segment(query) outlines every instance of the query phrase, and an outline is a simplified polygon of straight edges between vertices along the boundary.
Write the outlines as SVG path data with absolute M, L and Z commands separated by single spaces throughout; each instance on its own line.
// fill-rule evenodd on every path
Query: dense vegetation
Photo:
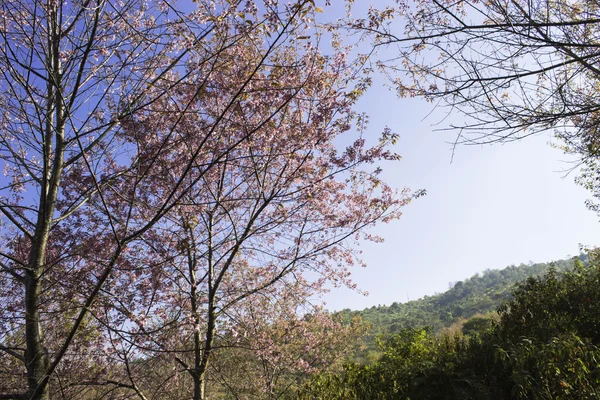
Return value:
M 378 344 L 382 354 L 380 358 L 367 364 L 349 363 L 338 373 L 325 374 L 315 378 L 299 397 L 303 399 L 542 399 L 596 399 L 600 397 L 600 347 L 600 264 L 596 255 L 585 264 L 579 258 L 572 261 L 572 268 L 564 272 L 552 269 L 540 276 L 529 277 L 518 285 L 511 297 L 499 307 L 497 320 L 482 324 L 481 318 L 475 319 L 475 323 L 465 324 L 463 332 L 435 332 L 430 328 L 403 328 Z
M 468 279 L 452 284 L 450 289 L 443 293 L 404 303 L 395 302 L 389 306 L 375 306 L 359 311 L 345 309 L 340 313 L 348 320 L 359 317 L 372 327 L 364 338 L 365 347 L 354 354 L 354 360 L 361 362 L 372 361 L 381 354 L 376 342 L 376 338 L 381 335 L 397 334 L 408 328 L 420 328 L 427 327 L 436 333 L 446 328 L 453 330 L 457 329 L 468 330 L 476 328 L 478 324 L 487 325 L 490 317 L 502 303 L 510 298 L 517 284 L 532 276 L 538 276 L 552 269 L 561 272 L 572 268 L 573 260 L 560 260 L 550 263 L 533 263 L 507 267 L 501 270 L 487 270 Z M 587 262 L 587 256 L 583 254 L 578 257 L 583 262 Z

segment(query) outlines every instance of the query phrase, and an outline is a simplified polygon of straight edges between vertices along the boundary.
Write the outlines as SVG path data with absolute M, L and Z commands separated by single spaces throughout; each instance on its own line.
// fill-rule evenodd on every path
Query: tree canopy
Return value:
M 5 172 L 0 190 L 0 280 L 0 351 L 4 376 L 1 397 L 18 399 L 81 398 L 205 398 L 208 390 L 238 394 L 241 389 L 222 371 L 232 348 L 244 349 L 264 366 L 248 393 L 270 396 L 290 384 L 275 380 L 284 364 L 291 376 L 324 367 L 355 328 L 346 329 L 307 301 L 329 283 L 349 284 L 347 267 L 359 262 L 354 244 L 370 237 L 363 231 L 378 222 L 399 218 L 401 208 L 414 196 L 408 191 L 395 191 L 379 178 L 378 160 L 396 161 L 399 157 L 389 149 L 398 136 L 387 130 L 376 136 L 367 134 L 365 118 L 354 106 L 369 84 L 367 73 L 352 57 L 352 49 L 341 44 L 335 31 L 320 28 L 314 21 L 315 1 L 279 2 L 197 1 L 182 5 L 163 0 L 139 1 L 84 0 L 68 1 L 5 1 L 0 4 L 0 154 Z M 301 340 L 291 346 L 277 329 Z M 318 44 L 322 37 L 332 41 L 326 50 Z M 346 144 L 341 149 L 332 143 L 342 136 Z

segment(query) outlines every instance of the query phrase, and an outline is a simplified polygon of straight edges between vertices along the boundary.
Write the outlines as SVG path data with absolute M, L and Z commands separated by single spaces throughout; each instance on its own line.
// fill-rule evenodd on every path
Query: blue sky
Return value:
M 482 146 L 464 146 L 457 148 L 453 159 L 451 142 L 456 138 L 456 132 L 438 131 L 453 123 L 460 125 L 461 117 L 458 113 L 447 115 L 448 111 L 416 98 L 400 99 L 385 86 L 383 80 L 375 80 L 373 87 L 359 102 L 358 109 L 370 115 L 370 131 L 376 136 L 386 125 L 402 136 L 395 149 L 404 159 L 400 162 L 383 164 L 384 180 L 396 188 L 426 189 L 427 195 L 405 207 L 402 219 L 372 230 L 385 239 L 384 243 L 362 245 L 363 258 L 368 267 L 353 269 L 353 279 L 368 296 L 346 289 L 334 289 L 324 297 L 327 309 L 336 310 L 346 308 L 357 309 L 413 300 L 447 290 L 450 282 L 462 280 L 487 269 L 498 269 L 523 263 L 552 261 L 579 254 L 580 245 L 591 247 L 600 245 L 600 217 L 585 207 L 585 201 L 591 195 L 574 182 L 577 172 L 565 173 L 573 167 L 573 158 L 550 146 L 551 134 L 542 134 L 511 143 Z M 325 8 L 319 18 L 326 20 L 343 12 L 342 1 Z M 367 10 L 370 1 L 355 2 L 354 15 Z M 381 7 L 385 1 L 379 0 L 376 4 Z
M 403 158 L 401 162 L 383 165 L 385 181 L 397 188 L 427 189 L 427 195 L 406 206 L 401 220 L 376 228 L 373 232 L 385 237 L 384 244 L 365 244 L 362 248 L 367 267 L 354 269 L 353 279 L 361 289 L 369 292 L 368 296 L 344 289 L 335 289 L 324 298 L 329 309 L 336 310 L 344 308 L 359 309 L 374 305 L 411 300 L 447 290 L 449 283 L 464 279 L 484 270 L 502 268 L 512 264 L 550 261 L 578 254 L 580 244 L 591 246 L 600 244 L 600 225 L 596 214 L 586 209 L 584 202 L 590 195 L 574 182 L 576 172 L 565 176 L 565 171 L 571 168 L 573 159 L 550 146 L 551 135 L 540 135 L 512 143 L 483 146 L 458 147 L 453 160 L 450 142 L 455 138 L 455 133 L 434 131 L 461 117 L 457 114 L 446 117 L 444 109 L 433 110 L 432 104 L 416 99 L 399 99 L 379 81 L 360 102 L 359 107 L 370 115 L 370 129 L 375 135 L 387 125 L 402 136 L 395 149 Z

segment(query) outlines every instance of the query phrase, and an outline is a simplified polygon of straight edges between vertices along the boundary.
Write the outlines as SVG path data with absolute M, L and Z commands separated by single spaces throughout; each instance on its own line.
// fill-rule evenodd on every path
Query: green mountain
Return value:
M 490 271 L 472 278 L 443 294 L 420 300 L 414 304 L 428 304 L 433 310 L 451 312 L 452 307 L 461 307 L 461 318 L 476 309 L 468 307 L 476 298 L 491 299 L 502 296 L 506 287 L 521 274 L 536 274 L 518 283 L 510 295 L 497 309 L 493 324 L 489 318 L 479 317 L 456 321 L 451 328 L 436 332 L 429 328 L 407 328 L 377 341 L 378 357 L 368 354 L 367 359 L 356 356 L 338 369 L 315 376 L 301 390 L 295 400 L 361 400 L 365 399 L 392 400 L 426 399 L 433 400 L 585 400 L 600 399 L 600 272 L 600 250 L 591 250 L 589 259 L 584 256 L 570 261 L 509 268 L 501 271 Z M 443 324 L 444 317 L 432 313 L 433 319 Z M 469 289 L 468 296 L 463 296 L 465 287 Z
M 487 270 L 468 279 L 454 283 L 450 289 L 443 293 L 404 303 L 394 303 L 389 306 L 375 306 L 358 311 L 347 309 L 340 312 L 344 318 L 349 320 L 357 315 L 371 327 L 364 340 L 366 349 L 354 355 L 356 360 L 365 360 L 372 359 L 376 354 L 368 354 L 376 351 L 375 338 L 381 335 L 395 334 L 405 328 L 431 327 L 435 332 L 451 326 L 456 323 L 461 323 L 475 316 L 488 315 L 496 310 L 499 305 L 510 298 L 517 283 L 523 281 L 529 277 L 542 275 L 551 269 L 561 272 L 571 269 L 573 265 L 573 259 L 566 259 L 547 263 L 540 263 L 516 266 L 513 265 L 500 270 Z M 587 255 L 583 254 L 578 258 L 585 263 L 587 259 Z

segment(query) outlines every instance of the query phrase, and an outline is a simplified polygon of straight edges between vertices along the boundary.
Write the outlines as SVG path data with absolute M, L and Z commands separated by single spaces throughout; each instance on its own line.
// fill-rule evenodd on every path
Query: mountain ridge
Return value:
M 585 263 L 588 259 L 587 255 L 582 254 L 576 257 L 543 263 L 522 264 L 518 266 L 513 265 L 500 269 L 488 269 L 464 280 L 455 282 L 452 287 L 444 292 L 403 303 L 395 302 L 388 306 L 374 306 L 360 310 L 345 309 L 337 312 L 344 320 L 349 321 L 358 317 L 370 326 L 364 338 L 365 348 L 354 355 L 358 359 L 367 360 L 375 356 L 376 348 L 375 344 L 378 337 L 395 334 L 406 328 L 417 328 L 428 327 L 436 333 L 456 325 L 461 329 L 465 322 L 474 317 L 490 317 L 502 303 L 509 299 L 517 284 L 532 276 L 539 276 L 552 269 L 562 272 L 572 269 L 574 260 L 578 259 Z

